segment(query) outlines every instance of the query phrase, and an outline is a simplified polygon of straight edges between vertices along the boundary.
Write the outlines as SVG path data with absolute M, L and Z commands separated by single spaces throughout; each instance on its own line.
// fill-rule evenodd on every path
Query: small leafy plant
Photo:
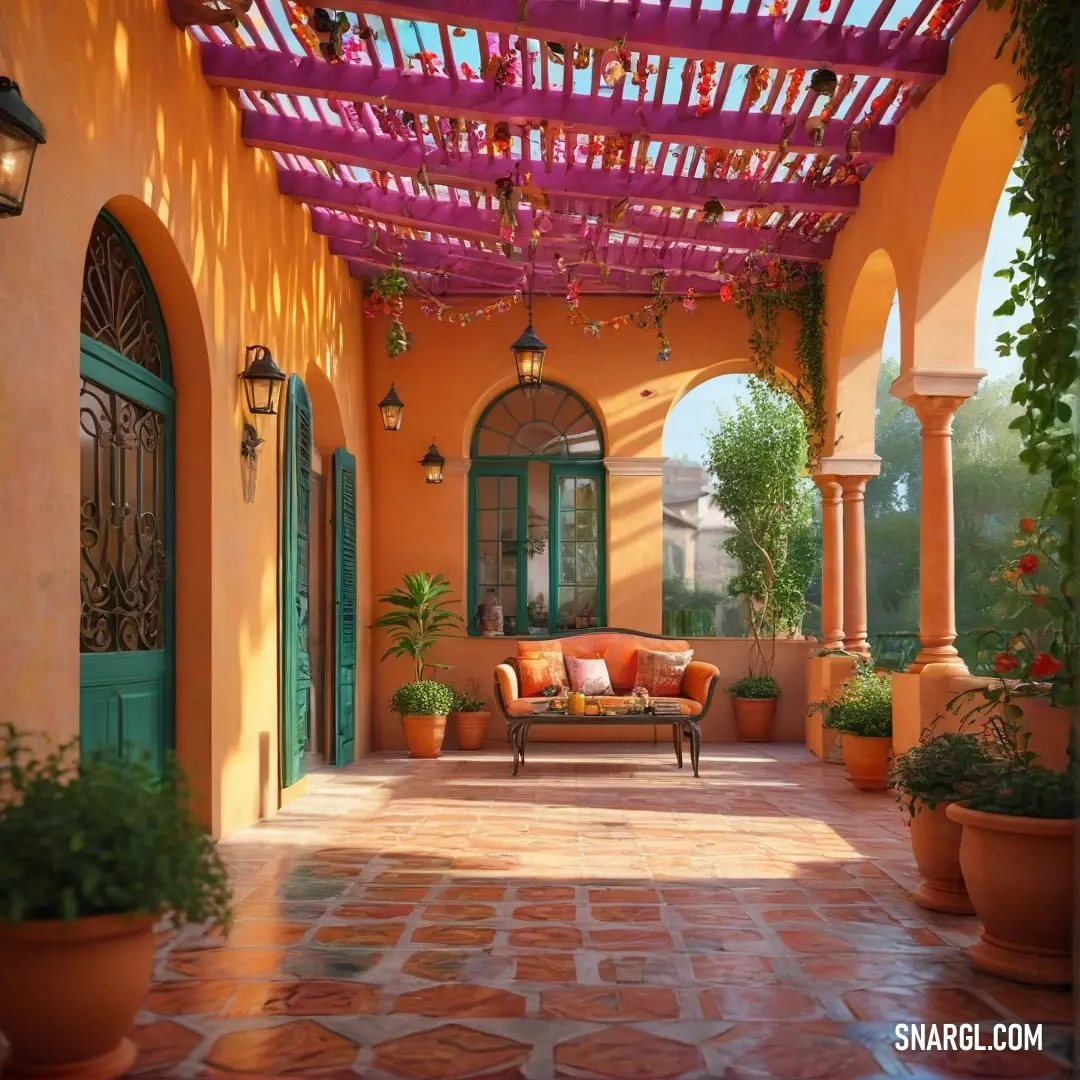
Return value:
M 822 709 L 824 725 L 844 733 L 864 737 L 887 737 L 892 735 L 892 691 L 891 674 L 875 672 L 867 663 L 863 663 L 841 686 L 833 698 L 822 703 L 814 703 L 809 708 L 814 711 Z
M 463 626 L 462 616 L 449 608 L 456 602 L 447 598 L 451 590 L 446 578 L 440 574 L 432 576 L 421 572 L 404 575 L 402 587 L 378 597 L 380 602 L 390 605 L 392 609 L 375 620 L 375 627 L 387 629 L 392 643 L 384 653 L 382 659 L 392 656 L 407 656 L 413 661 L 415 681 L 422 681 L 426 667 L 448 669 L 449 665 L 425 660 L 427 654 L 440 639 L 449 636 Z
M 487 703 L 480 695 L 480 688 L 478 680 L 474 678 L 466 681 L 462 688 L 455 693 L 455 699 L 452 711 L 466 713 L 474 713 L 487 711 Z
M 780 688 L 778 682 L 771 676 L 767 675 L 745 676 L 737 680 L 729 686 L 728 691 L 731 698 L 756 699 L 771 699 L 780 697 Z
M 397 688 L 390 702 L 390 708 L 400 716 L 413 715 L 438 716 L 446 716 L 453 710 L 455 703 L 455 692 L 450 686 L 433 680 L 422 680 L 403 684 Z
M 77 756 L 77 740 L 37 753 L 29 737 L 7 722 L 0 729 L 0 921 L 67 920 L 110 914 L 138 914 L 170 918 L 176 926 L 187 921 L 227 926 L 231 915 L 231 894 L 226 871 L 213 840 L 192 819 L 185 773 L 170 755 L 160 776 L 143 762 L 124 759 L 111 750 Z
M 939 803 L 958 800 L 977 778 L 979 768 L 989 763 L 991 758 L 982 741 L 975 734 L 950 732 L 935 734 L 932 727 L 923 732 L 919 744 L 895 757 L 886 784 L 913 819 L 921 803 L 933 811 Z

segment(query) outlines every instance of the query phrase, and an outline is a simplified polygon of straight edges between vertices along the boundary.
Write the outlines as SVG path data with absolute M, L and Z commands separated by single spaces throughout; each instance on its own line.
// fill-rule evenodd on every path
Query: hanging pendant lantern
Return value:
M 382 419 L 384 431 L 399 431 L 401 427 L 404 404 L 396 392 L 396 384 L 392 382 L 388 392 L 378 404 Z
M 515 359 L 519 387 L 526 389 L 539 388 L 542 384 L 543 365 L 546 353 L 546 346 L 538 337 L 533 327 L 532 318 L 531 287 L 526 301 L 528 320 L 527 328 L 510 347 Z
M 836 73 L 828 69 L 816 69 L 811 76 L 810 89 L 813 93 L 831 98 L 837 89 L 838 81 Z
M 445 459 L 439 452 L 433 437 L 433 441 L 425 455 L 419 462 L 424 467 L 426 482 L 430 484 L 440 484 L 443 478 L 442 473 Z

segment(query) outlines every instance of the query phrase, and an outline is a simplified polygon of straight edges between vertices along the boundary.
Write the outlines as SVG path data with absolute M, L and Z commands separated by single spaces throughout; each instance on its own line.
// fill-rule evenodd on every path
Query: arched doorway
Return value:
M 168 338 L 152 284 L 134 245 L 114 218 L 102 211 L 94 223 L 84 265 L 80 334 L 80 742 L 84 752 L 106 746 L 127 754 L 144 755 L 159 770 L 174 744 L 174 497 L 175 393 L 172 386 Z

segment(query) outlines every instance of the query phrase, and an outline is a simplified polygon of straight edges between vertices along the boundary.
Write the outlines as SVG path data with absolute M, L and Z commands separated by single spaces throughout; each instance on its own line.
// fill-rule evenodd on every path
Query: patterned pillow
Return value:
M 566 656 L 565 661 L 568 671 L 571 690 L 592 696 L 603 695 L 612 695 L 613 693 L 606 663 L 602 658 L 588 659 Z
M 637 650 L 637 685 L 644 686 L 652 697 L 670 697 L 681 696 L 683 676 L 693 657 L 693 650 L 678 652 L 665 652 L 641 649 Z
M 560 690 L 570 685 L 570 681 L 566 676 L 566 666 L 562 652 L 554 652 L 547 649 L 531 649 L 518 653 L 517 664 L 519 670 L 524 660 L 541 660 L 548 666 L 548 680 L 543 686 L 554 686 Z M 533 694 L 524 694 L 528 699 Z M 537 669 L 537 679 L 541 676 Z

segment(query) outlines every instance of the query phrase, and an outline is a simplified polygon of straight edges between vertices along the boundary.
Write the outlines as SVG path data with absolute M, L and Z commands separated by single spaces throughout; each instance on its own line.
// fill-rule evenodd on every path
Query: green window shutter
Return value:
M 333 454 L 333 481 L 334 489 L 333 536 L 334 669 L 333 698 L 334 722 L 333 765 L 346 765 L 354 760 L 357 680 L 357 587 L 356 564 L 356 459 L 343 448 L 338 448 Z
M 308 649 L 309 588 L 310 481 L 312 441 L 312 416 L 309 396 L 301 379 L 293 374 L 288 383 L 286 400 L 282 532 L 281 646 L 282 650 L 281 739 L 281 774 L 283 787 L 291 786 L 304 776 L 309 722 L 311 677 Z

